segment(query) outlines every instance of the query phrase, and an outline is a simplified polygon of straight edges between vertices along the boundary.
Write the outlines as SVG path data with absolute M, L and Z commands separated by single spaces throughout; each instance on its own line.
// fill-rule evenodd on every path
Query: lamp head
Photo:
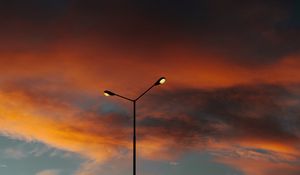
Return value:
M 106 90 L 104 92 L 105 97 L 106 96 L 112 96 L 116 95 L 116 94 L 110 91 Z
M 158 79 L 154 85 L 160 85 L 165 83 L 166 82 L 166 78 L 164 77 L 162 77 Z

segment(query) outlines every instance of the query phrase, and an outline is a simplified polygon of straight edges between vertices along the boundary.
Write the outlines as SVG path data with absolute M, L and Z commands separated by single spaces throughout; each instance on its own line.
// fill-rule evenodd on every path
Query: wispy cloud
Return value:
M 8 148 L 3 151 L 5 157 L 8 158 L 17 159 L 21 159 L 25 157 L 26 157 L 26 153 L 23 151 L 25 150 L 13 148 Z
M 0 164 L 0 167 L 2 168 L 6 168 L 9 167 L 5 164 Z
M 51 169 L 47 170 L 43 170 L 39 172 L 36 173 L 36 175 L 59 175 L 60 173 L 59 172 L 61 171 L 58 170 Z

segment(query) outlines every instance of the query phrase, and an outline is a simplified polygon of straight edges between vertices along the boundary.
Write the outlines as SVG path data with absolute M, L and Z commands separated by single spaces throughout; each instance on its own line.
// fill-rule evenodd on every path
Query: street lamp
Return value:
M 107 96 L 117 96 L 126 100 L 133 102 L 133 175 L 136 175 L 136 102 L 143 96 L 151 89 L 155 86 L 157 86 L 165 83 L 166 82 L 166 78 L 165 77 L 161 77 L 150 87 L 143 93 L 135 99 L 131 99 L 118 94 L 107 90 L 104 91 L 104 95 Z

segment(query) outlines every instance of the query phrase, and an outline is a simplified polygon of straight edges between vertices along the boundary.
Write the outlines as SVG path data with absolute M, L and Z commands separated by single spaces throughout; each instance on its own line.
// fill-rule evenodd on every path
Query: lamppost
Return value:
M 136 175 L 136 102 L 143 96 L 151 89 L 155 86 L 157 86 L 165 83 L 166 82 L 166 78 L 165 77 L 161 77 L 149 88 L 143 93 L 135 99 L 131 99 L 118 94 L 107 90 L 104 91 L 104 95 L 107 96 L 117 96 L 126 100 L 133 102 L 133 175 Z

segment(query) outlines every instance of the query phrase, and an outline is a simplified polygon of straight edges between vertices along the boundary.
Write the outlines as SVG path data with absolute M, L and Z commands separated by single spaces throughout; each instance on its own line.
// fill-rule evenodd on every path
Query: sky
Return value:
M 167 78 L 166 83 L 155 87 L 137 102 L 137 175 L 300 175 L 300 8 L 300 2 L 296 0 L 225 0 L 111 0 L 107 1 L 101 0 L 2 0 L 0 6 L 0 175 L 132 175 L 132 103 L 117 97 L 104 97 L 103 90 L 109 90 L 130 98 L 135 98 L 162 76 Z

